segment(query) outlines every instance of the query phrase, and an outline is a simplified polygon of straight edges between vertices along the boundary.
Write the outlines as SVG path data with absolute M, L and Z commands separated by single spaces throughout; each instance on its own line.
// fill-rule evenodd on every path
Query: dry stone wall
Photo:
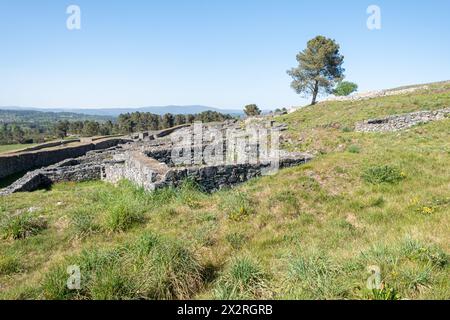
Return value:
M 48 187 L 54 183 L 71 181 L 78 182 L 94 180 L 98 180 L 102 178 L 103 163 L 113 155 L 116 151 L 115 147 L 101 152 L 95 151 L 90 151 L 85 156 L 75 159 L 67 159 L 57 164 L 29 172 L 21 178 L 5 189 L 0 190 L 0 195 L 5 195 L 18 192 L 28 192 Z
M 233 160 L 226 159 L 208 164 L 203 160 L 201 166 L 194 163 L 193 158 L 182 165 L 174 164 L 171 157 L 174 145 L 170 136 L 150 139 L 143 137 L 137 141 L 109 140 L 90 145 L 84 145 L 74 149 L 70 148 L 54 150 L 43 150 L 39 152 L 19 155 L 12 160 L 7 157 L 16 170 L 23 170 L 29 166 L 25 161 L 34 161 L 32 165 L 37 166 L 63 158 L 67 158 L 55 164 L 39 169 L 30 172 L 7 188 L 0 190 L 0 195 L 5 195 L 17 192 L 25 192 L 47 187 L 57 182 L 72 181 L 76 182 L 101 179 L 113 183 L 126 179 L 137 185 L 149 191 L 168 186 L 178 187 L 185 179 L 195 180 L 205 191 L 210 192 L 241 183 L 264 174 L 274 164 L 260 158 L 254 162 L 242 162 L 237 158 Z M 281 152 L 278 159 L 279 169 L 302 164 L 308 162 L 312 157 L 306 154 Z M 215 147 L 222 145 L 225 152 L 228 139 L 226 135 L 222 140 L 210 142 L 210 144 L 188 145 L 192 153 L 189 155 L 196 158 L 197 152 L 203 153 L 206 147 Z M 260 152 L 260 146 L 249 141 L 246 147 L 251 154 Z M 218 128 L 225 129 L 232 125 L 233 129 L 242 130 L 239 124 L 227 122 Z M 182 135 L 190 134 L 189 130 L 181 132 Z M 13 171 L 4 169 L 3 174 Z M 120 145 L 105 149 L 109 146 L 119 144 Z M 221 152 L 218 157 L 224 157 Z
M 372 119 L 362 122 L 356 124 L 355 129 L 358 132 L 393 132 L 402 130 L 407 129 L 416 125 L 426 123 L 433 121 L 442 120 L 450 115 L 450 108 L 443 109 L 434 111 L 423 111 L 400 115 L 389 116 L 389 117 L 378 119 Z
M 173 169 L 168 171 L 164 179 L 155 187 L 170 186 L 177 187 L 186 179 L 194 181 L 204 190 L 208 192 L 212 192 L 233 186 L 247 181 L 254 178 L 261 176 L 265 170 L 271 171 L 271 163 L 259 163 L 255 164 L 245 163 L 237 164 L 213 166 L 207 166 Z M 280 169 L 303 164 L 311 160 L 311 156 L 304 154 L 299 154 L 286 158 L 280 160 Z
M 0 156 L 0 179 L 22 172 L 55 164 L 66 159 L 81 157 L 91 150 L 100 150 L 109 148 L 125 142 L 128 140 L 117 138 L 119 139 L 111 139 L 88 144 L 70 147 L 71 146 L 56 149 L 42 150 L 31 152 L 3 155 Z

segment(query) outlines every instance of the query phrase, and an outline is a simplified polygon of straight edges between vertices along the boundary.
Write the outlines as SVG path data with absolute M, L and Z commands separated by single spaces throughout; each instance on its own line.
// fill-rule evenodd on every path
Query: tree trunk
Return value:
M 316 101 L 319 89 L 319 85 L 318 81 L 315 81 L 314 89 L 313 93 L 313 97 L 311 105 L 315 105 L 316 103 Z

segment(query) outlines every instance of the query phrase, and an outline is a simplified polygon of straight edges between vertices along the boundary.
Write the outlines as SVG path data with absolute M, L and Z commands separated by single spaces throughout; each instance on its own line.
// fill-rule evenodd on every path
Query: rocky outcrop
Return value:
M 450 115 L 450 108 L 443 109 L 434 111 L 422 111 L 410 113 L 402 115 L 395 115 L 383 118 L 377 119 L 372 119 L 357 123 L 355 127 L 355 131 L 360 132 L 393 132 L 403 130 L 420 124 L 427 123 L 433 121 L 441 120 Z

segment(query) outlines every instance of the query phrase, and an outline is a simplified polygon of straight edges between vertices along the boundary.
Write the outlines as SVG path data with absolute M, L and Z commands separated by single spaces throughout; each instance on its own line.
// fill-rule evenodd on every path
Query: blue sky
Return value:
M 361 91 L 450 79 L 450 1 L 446 0 L 381 0 L 312 1 L 290 0 L 108 0 L 0 0 L 0 106 L 50 107 L 133 107 L 159 105 L 187 105 L 198 104 L 227 108 L 240 108 L 247 103 L 256 103 L 265 109 L 302 104 L 306 102 L 292 91 L 286 70 L 296 65 L 295 55 L 304 48 L 308 40 L 319 34 L 336 39 L 344 55 L 347 80 L 358 83 Z M 66 28 L 66 7 L 74 3 L 81 8 L 82 30 L 70 31 Z M 371 31 L 366 28 L 367 7 L 372 4 L 379 5 L 382 15 L 382 29 Z

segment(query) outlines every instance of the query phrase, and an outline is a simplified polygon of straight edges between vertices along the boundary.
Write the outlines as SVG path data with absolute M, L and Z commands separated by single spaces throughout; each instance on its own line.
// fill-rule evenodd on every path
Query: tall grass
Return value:
M 70 258 L 56 266 L 46 274 L 41 288 L 43 296 L 47 299 L 185 299 L 191 298 L 203 285 L 202 268 L 197 259 L 185 245 L 175 240 L 161 237 L 147 232 L 134 241 L 108 250 L 85 250 L 81 255 Z M 79 266 L 81 273 L 81 290 L 69 290 L 66 284 L 68 277 L 66 270 L 69 265 Z
M 227 268 L 222 273 L 217 282 L 214 290 L 216 299 L 232 300 L 247 299 L 257 299 L 270 298 L 271 293 L 267 288 L 267 274 L 262 269 L 260 265 L 251 258 L 247 256 L 243 256 L 232 260 Z
M 26 213 L 20 213 L 12 216 L 5 216 L 1 219 L 0 224 L 0 233 L 2 237 L 6 239 L 9 238 L 17 240 L 20 239 L 24 239 L 28 237 L 36 235 L 47 227 L 47 223 L 44 218 L 36 217 L 32 214 Z
M 341 277 L 343 273 L 342 268 L 330 258 L 322 253 L 314 252 L 309 254 L 305 254 L 292 258 L 289 264 L 287 284 L 290 298 L 301 299 L 331 299 L 341 297 L 345 297 L 347 290 Z

